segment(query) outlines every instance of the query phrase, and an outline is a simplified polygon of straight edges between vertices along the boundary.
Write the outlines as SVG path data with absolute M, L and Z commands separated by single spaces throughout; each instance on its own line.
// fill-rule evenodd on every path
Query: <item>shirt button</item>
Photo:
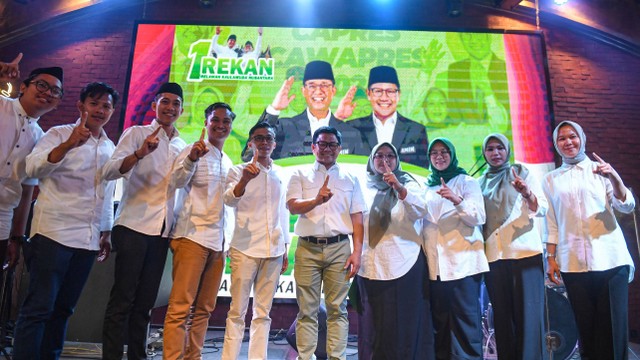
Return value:
M 7 165 L 11 165 L 11 163 L 9 162 L 7 162 Z
M 22 129 L 22 132 L 25 132 L 25 129 Z
M 20 146 L 21 145 L 16 145 L 16 148 L 19 148 Z

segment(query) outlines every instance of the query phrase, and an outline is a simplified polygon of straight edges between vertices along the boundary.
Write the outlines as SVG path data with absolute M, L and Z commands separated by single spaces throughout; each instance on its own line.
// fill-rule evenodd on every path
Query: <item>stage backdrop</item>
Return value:
M 184 113 L 176 123 L 182 137 L 189 143 L 198 139 L 204 123 L 204 108 L 218 100 L 230 104 L 237 116 L 224 150 L 236 164 L 241 162 L 240 154 L 247 140 L 249 130 L 273 99 L 285 80 L 293 75 L 296 81 L 291 89 L 296 98 L 279 116 L 292 117 L 305 111 L 306 103 L 301 91 L 305 64 L 314 60 L 324 60 L 332 64 L 337 90 L 330 107 L 334 111 L 351 86 L 358 86 L 354 100 L 357 105 L 346 121 L 370 115 L 373 110 L 366 93 L 369 69 L 381 65 L 393 66 L 397 71 L 401 88 L 396 103 L 399 114 L 422 125 L 428 139 L 443 136 L 452 140 L 457 149 L 460 165 L 472 173 L 482 167 L 481 145 L 485 136 L 493 132 L 503 133 L 512 141 L 514 161 L 527 164 L 539 176 L 553 167 L 552 116 L 543 39 L 541 33 L 412 31 L 310 28 L 283 28 L 218 25 L 187 25 L 138 23 L 134 36 L 134 46 L 125 96 L 126 104 L 122 128 L 150 123 L 154 117 L 151 104 L 159 84 L 168 81 L 180 83 L 184 90 Z M 362 155 L 341 155 L 339 161 L 364 178 L 364 166 L 368 157 Z M 294 298 L 292 264 L 281 279 L 277 297 Z M 275 161 L 290 170 L 313 161 L 313 156 L 281 157 Z M 403 168 L 421 177 L 428 175 L 427 163 L 403 163 Z M 235 35 L 236 44 L 230 53 L 227 42 L 230 35 Z M 288 255 L 292 263 L 297 241 L 295 236 Z M 228 272 L 221 290 L 222 295 L 228 294 Z M 252 43 L 253 52 L 242 52 L 248 40 Z M 214 38 L 218 26 L 220 34 Z

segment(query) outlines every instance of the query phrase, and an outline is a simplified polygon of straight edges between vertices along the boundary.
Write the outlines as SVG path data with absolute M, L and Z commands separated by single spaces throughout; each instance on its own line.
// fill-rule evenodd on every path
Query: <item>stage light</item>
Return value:
M 567 3 L 569 1 L 567 0 L 553 0 L 556 5 L 563 5 Z
M 199 0 L 199 2 L 200 6 L 204 8 L 208 8 L 212 7 L 215 3 L 215 0 Z
M 463 4 L 462 0 L 446 0 L 447 4 L 447 11 L 449 16 L 452 17 L 457 17 L 463 14 L 462 13 Z

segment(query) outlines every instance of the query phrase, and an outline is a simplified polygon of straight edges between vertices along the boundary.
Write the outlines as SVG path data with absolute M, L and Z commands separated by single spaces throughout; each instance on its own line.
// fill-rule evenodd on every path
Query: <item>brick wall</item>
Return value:
M 394 8 L 388 11 L 374 11 L 371 5 L 365 3 L 356 11 L 358 0 L 346 7 L 343 0 L 329 0 L 303 14 L 296 10 L 291 1 L 268 1 L 260 2 L 219 0 L 220 6 L 212 9 L 200 9 L 195 0 L 177 2 L 164 0 L 105 13 L 76 21 L 70 21 L 0 49 L 0 57 L 6 61 L 12 59 L 20 51 L 25 54 L 21 68 L 26 71 L 38 66 L 60 65 L 65 68 L 65 97 L 59 109 L 43 117 L 41 124 L 45 130 L 55 124 L 69 122 L 78 116 L 75 104 L 81 86 L 93 80 L 106 81 L 123 92 L 127 74 L 134 20 L 144 16 L 146 20 L 168 20 L 182 22 L 229 23 L 270 26 L 291 26 L 358 27 L 468 29 L 494 28 L 531 30 L 535 27 L 526 18 L 510 18 L 491 9 L 467 6 L 464 16 L 454 19 L 446 17 L 443 1 L 427 6 L 422 2 L 410 2 L 407 6 Z M 555 115 L 558 120 L 576 120 L 584 126 L 587 136 L 587 151 L 594 151 L 614 165 L 628 185 L 635 189 L 640 189 L 640 150 L 638 139 L 640 128 L 640 58 L 580 35 L 566 28 L 548 27 L 543 23 L 548 55 L 548 62 Z M 636 281 L 630 287 L 630 327 L 632 340 L 640 342 L 640 284 Z M 117 138 L 121 109 L 120 105 L 106 129 L 111 138 Z M 274 318 L 274 327 L 288 327 L 295 310 L 284 310 L 280 320 Z M 633 231 L 627 230 L 627 239 L 636 264 L 640 264 Z

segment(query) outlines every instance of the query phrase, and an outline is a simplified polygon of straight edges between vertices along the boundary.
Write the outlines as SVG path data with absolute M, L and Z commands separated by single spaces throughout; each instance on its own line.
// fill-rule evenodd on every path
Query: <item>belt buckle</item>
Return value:
M 317 244 L 322 245 L 327 245 L 328 243 L 328 238 L 326 237 L 318 237 L 316 238 Z

